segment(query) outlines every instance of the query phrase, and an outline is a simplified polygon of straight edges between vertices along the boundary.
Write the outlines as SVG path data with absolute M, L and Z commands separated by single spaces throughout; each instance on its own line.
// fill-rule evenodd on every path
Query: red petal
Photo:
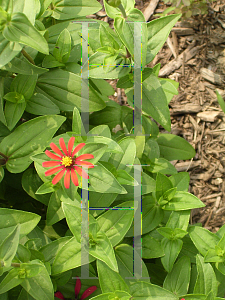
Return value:
M 64 178 L 64 185 L 66 189 L 69 189 L 70 185 L 70 169 L 67 169 L 66 174 Z
M 91 168 L 95 167 L 94 166 L 93 164 L 89 162 L 76 160 L 75 163 L 76 165 L 83 166 L 81 165 L 87 166 Z
M 75 298 L 79 298 L 78 297 L 81 287 L 81 282 L 79 278 L 77 277 L 75 288 Z
M 66 156 L 68 156 L 68 154 L 66 146 L 63 138 L 60 138 L 59 141 L 60 146 Z
M 47 162 L 43 162 L 42 165 L 44 167 L 51 167 L 55 166 L 60 165 L 60 161 L 45 161 Z
M 73 168 L 72 170 L 71 168 L 71 177 L 72 181 L 75 186 L 79 186 L 78 178 L 77 177 L 76 173 Z
M 62 170 L 53 178 L 52 183 L 53 185 L 58 183 L 63 176 L 65 172 L 66 169 L 65 168 Z
M 60 160 L 61 160 L 61 157 L 58 156 L 54 154 L 48 150 L 46 150 L 45 153 L 48 157 L 53 159 Z
M 70 157 L 71 155 L 72 149 L 75 141 L 75 137 L 71 137 L 68 143 L 68 153 Z
M 79 156 L 76 158 L 79 160 L 87 159 L 91 159 L 95 157 L 91 154 L 84 154 Z
M 80 176 L 83 176 L 83 178 L 88 179 L 89 179 L 89 177 L 87 173 L 83 170 L 82 172 L 82 169 L 79 167 L 76 166 L 74 167 L 77 172 Z
M 80 299 L 81 300 L 85 299 L 86 298 L 94 292 L 97 288 L 97 286 L 93 286 L 89 287 L 89 288 L 85 290 Z
M 64 300 L 65 300 L 65 299 L 61 292 L 59 292 L 59 291 L 55 293 L 54 296 L 59 299 Z
M 57 172 L 63 168 L 65 167 L 62 166 L 58 166 L 60 167 L 56 167 L 46 171 L 45 174 L 45 176 L 49 176 Z
M 80 151 L 85 145 L 85 143 L 80 143 L 80 144 L 76 146 L 72 154 L 72 158 L 78 151 L 79 153 L 79 149 Z
M 52 150 L 56 153 L 61 156 L 64 156 L 60 149 L 58 147 L 58 145 L 57 147 L 54 143 L 50 143 L 50 146 Z

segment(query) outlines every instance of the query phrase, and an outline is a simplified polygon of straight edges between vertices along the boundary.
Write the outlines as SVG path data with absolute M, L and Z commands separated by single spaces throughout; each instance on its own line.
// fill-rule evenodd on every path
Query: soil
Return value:
M 172 161 L 178 171 L 188 171 L 190 175 L 190 188 L 188 190 L 204 202 L 205 207 L 200 209 L 196 209 L 192 211 L 191 220 L 192 224 L 200 222 L 206 228 L 214 232 L 218 230 L 225 222 L 225 115 L 222 111 L 218 103 L 215 91 L 217 89 L 225 100 L 225 5 L 224 0 L 220 0 L 211 3 L 208 8 L 208 14 L 193 16 L 187 20 L 182 19 L 176 24 L 171 33 L 168 40 L 149 66 L 152 67 L 157 63 L 161 63 L 161 70 L 159 76 L 173 79 L 179 82 L 179 94 L 173 97 L 169 105 L 171 113 L 172 128 L 171 133 L 178 135 L 186 139 L 196 149 L 196 155 L 191 161 Z M 158 4 L 149 20 L 150 21 L 156 18 L 155 14 L 161 13 L 171 5 L 155 0 L 145 0 L 147 1 L 136 0 L 136 7 L 143 12 L 149 8 L 150 2 Z M 111 82 L 115 88 L 117 100 L 122 104 L 126 101 L 124 93 L 120 89 L 116 89 L 115 82 Z M 96 18 L 112 23 L 112 20 L 105 15 L 104 8 Z M 176 62 L 180 60 L 180 65 Z M 161 132 L 165 132 L 162 127 Z

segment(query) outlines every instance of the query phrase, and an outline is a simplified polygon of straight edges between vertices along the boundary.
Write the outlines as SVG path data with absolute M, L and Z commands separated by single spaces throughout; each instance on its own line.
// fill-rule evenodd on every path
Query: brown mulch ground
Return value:
M 212 231 L 217 231 L 225 222 L 225 116 L 218 104 L 215 92 L 217 88 L 225 100 L 225 5 L 224 0 L 214 2 L 210 5 L 208 14 L 196 16 L 189 19 L 178 22 L 170 35 L 170 39 L 164 46 L 149 66 L 152 67 L 157 63 L 161 63 L 161 77 L 165 77 L 173 79 L 179 82 L 179 95 L 175 96 L 170 104 L 172 127 L 171 133 L 181 136 L 190 142 L 196 151 L 196 155 L 191 161 L 174 161 L 173 163 L 179 171 L 188 171 L 191 179 L 189 191 L 195 195 L 204 202 L 206 207 L 192 211 L 192 223 L 201 222 L 204 227 Z M 174 60 L 179 54 L 183 61 L 180 67 L 171 69 L 168 62 Z M 144 1 L 136 0 L 136 7 L 143 11 L 149 6 L 150 0 Z M 154 13 L 162 13 L 164 9 L 169 7 L 162 2 L 159 2 Z M 123 99 L 124 93 L 118 90 L 117 95 L 120 99 L 119 103 L 123 103 Z M 104 11 L 103 16 L 98 18 L 111 22 L 111 20 L 104 16 Z M 155 19 L 154 15 L 149 20 Z M 174 67 L 175 62 L 171 63 Z

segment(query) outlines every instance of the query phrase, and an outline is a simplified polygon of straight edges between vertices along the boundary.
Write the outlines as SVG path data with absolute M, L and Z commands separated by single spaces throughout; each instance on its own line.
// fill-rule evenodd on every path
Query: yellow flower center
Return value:
M 62 158 L 61 164 L 62 162 L 62 166 L 63 164 L 66 168 L 67 167 L 71 166 L 73 162 L 71 157 L 65 156 Z

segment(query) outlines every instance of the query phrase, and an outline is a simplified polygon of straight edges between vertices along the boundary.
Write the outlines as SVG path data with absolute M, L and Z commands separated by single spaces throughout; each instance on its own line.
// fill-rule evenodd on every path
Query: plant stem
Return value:
M 14 267 L 20 267 L 20 263 L 11 263 L 11 266 Z
M 1 156 L 6 159 L 8 159 L 8 157 L 4 154 L 1 152 L 0 151 L 0 156 Z
M 124 8 L 122 4 L 121 3 L 118 7 L 120 10 L 124 18 L 127 18 L 127 16 Z
M 30 63 L 33 63 L 31 64 L 35 65 L 35 63 L 31 56 L 30 56 L 23 48 L 21 52 L 24 56 L 25 57 L 26 57 Z

